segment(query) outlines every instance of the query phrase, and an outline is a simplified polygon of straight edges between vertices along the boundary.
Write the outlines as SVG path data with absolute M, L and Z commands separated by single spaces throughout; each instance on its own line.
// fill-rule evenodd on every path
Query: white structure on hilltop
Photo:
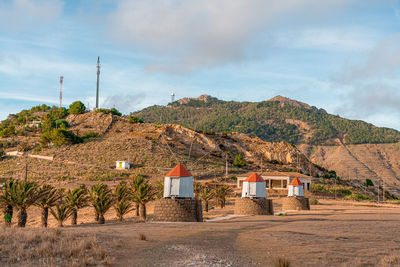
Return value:
M 120 170 L 129 169 L 131 168 L 131 163 L 126 161 L 116 161 L 116 169 Z
M 304 186 L 303 184 L 296 176 L 288 186 L 288 196 L 290 197 L 294 196 L 294 197 L 298 196 L 300 197 L 304 197 Z
M 188 171 L 180 164 L 179 164 L 174 168 L 165 176 L 164 181 L 164 191 L 163 198 L 189 198 L 193 199 L 194 195 L 193 186 L 193 179 L 192 174 Z
M 242 198 L 266 198 L 266 183 L 264 179 L 260 177 L 257 173 L 252 173 L 248 178 L 243 181 L 242 194 Z

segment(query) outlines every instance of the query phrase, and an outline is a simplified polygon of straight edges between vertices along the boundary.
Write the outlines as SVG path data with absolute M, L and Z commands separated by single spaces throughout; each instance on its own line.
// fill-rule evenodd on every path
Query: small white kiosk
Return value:
M 304 197 L 304 187 L 302 182 L 296 177 L 295 177 L 288 186 L 288 196 L 291 197 Z
M 120 170 L 129 169 L 131 168 L 131 166 L 130 162 L 124 161 L 116 161 L 116 169 Z
M 193 178 L 190 172 L 185 169 L 181 164 L 179 164 L 174 168 L 165 176 L 164 181 L 164 191 L 163 198 L 171 198 L 173 199 L 178 198 L 187 198 L 194 199 L 193 184 Z
M 242 194 L 242 198 L 252 198 L 250 199 L 257 198 L 266 198 L 266 181 L 262 178 L 256 173 L 252 173 L 248 178 L 243 181 Z

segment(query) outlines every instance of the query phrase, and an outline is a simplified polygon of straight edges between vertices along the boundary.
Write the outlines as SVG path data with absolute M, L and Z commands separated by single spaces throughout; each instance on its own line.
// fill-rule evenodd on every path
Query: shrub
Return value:
M 374 185 L 371 179 L 366 179 L 366 184 L 365 182 L 366 186 L 374 186 Z
M 318 205 L 319 203 L 319 201 L 315 198 L 310 198 L 309 203 L 310 201 L 310 205 Z
M 58 119 L 60 120 L 56 120 L 55 123 L 56 128 L 62 129 L 66 130 L 69 126 L 69 124 L 66 120 L 62 119 Z
M 0 149 L 0 159 L 4 157 L 6 154 L 3 149 Z
M 86 109 L 85 105 L 80 101 L 76 101 L 74 102 L 70 105 L 68 110 L 69 114 L 80 114 L 84 113 L 84 112 Z
M 239 154 L 235 156 L 234 162 L 234 166 L 235 166 L 239 168 L 246 166 L 246 161 L 245 163 L 244 158 L 242 154 Z
M 143 120 L 137 117 L 131 115 L 130 117 L 129 115 L 129 123 L 143 123 Z
M 92 131 L 87 132 L 83 137 L 82 135 L 82 139 L 85 139 L 97 137 L 97 134 Z
M 354 194 L 354 193 L 351 195 L 346 196 L 347 199 L 355 200 L 357 201 L 368 200 L 372 200 L 371 197 L 368 196 L 363 194 Z

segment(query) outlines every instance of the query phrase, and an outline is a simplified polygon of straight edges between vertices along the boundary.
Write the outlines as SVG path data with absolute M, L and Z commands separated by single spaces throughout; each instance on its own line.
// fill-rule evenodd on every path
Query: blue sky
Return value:
M 75 100 L 80 100 L 92 107 L 95 103 L 96 65 L 97 56 L 101 57 L 100 103 L 104 107 L 116 107 L 126 113 L 155 104 L 164 105 L 169 102 L 171 92 L 175 92 L 177 98 L 209 94 L 225 100 L 260 101 L 281 95 L 308 103 L 344 117 L 365 120 L 376 125 L 400 129 L 400 2 L 393 0 L 234 0 L 85 0 L 79 1 L 45 0 L 0 0 L 0 119 L 5 119 L 7 115 L 38 104 L 58 104 L 59 76 L 64 75 L 64 104 L 68 105 Z

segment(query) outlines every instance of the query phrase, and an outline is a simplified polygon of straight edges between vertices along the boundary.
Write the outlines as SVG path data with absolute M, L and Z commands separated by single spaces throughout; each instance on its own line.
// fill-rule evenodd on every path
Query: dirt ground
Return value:
M 61 231 L 95 236 L 107 250 L 109 255 L 109 263 L 113 266 L 273 266 L 278 258 L 288 259 L 292 266 L 400 266 L 400 206 L 392 205 L 384 205 L 378 206 L 372 203 L 341 202 L 330 200 L 322 200 L 320 205 L 313 205 L 311 211 L 289 212 L 280 216 L 250 216 L 232 217 L 228 219 L 198 223 L 159 223 L 155 222 L 137 223 L 133 213 L 129 215 L 127 220 L 121 223 L 116 221 L 111 212 L 105 225 L 94 224 L 91 208 L 79 213 L 78 221 L 85 222 L 74 227 L 68 225 Z M 232 204 L 224 209 L 215 209 L 204 215 L 205 218 L 214 218 L 222 216 L 232 216 Z M 28 225 L 32 227 L 40 225 L 34 209 Z M 275 211 L 280 209 L 279 200 L 275 200 Z M 146 241 L 138 239 L 141 233 L 146 237 Z M 51 219 L 50 226 L 55 226 L 55 222 Z

